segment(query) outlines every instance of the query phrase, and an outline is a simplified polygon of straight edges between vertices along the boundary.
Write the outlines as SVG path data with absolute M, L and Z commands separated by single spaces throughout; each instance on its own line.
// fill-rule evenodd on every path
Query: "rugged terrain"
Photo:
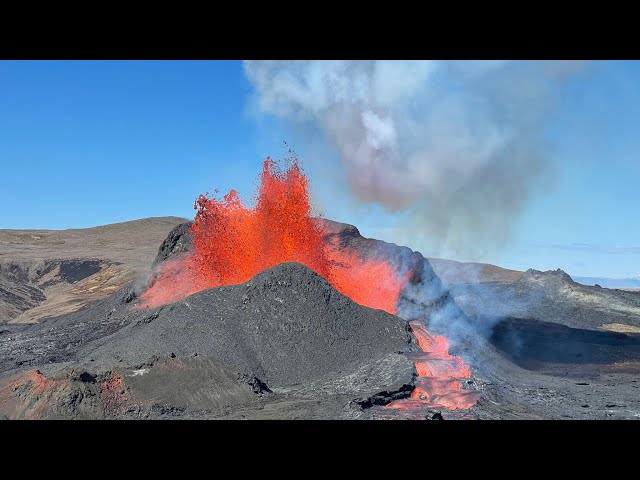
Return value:
M 473 361 L 476 386 L 486 394 L 474 408 L 479 418 L 588 419 L 632 419 L 640 417 L 640 293 L 587 286 L 575 282 L 562 270 L 542 272 L 531 269 L 510 280 L 503 277 L 500 281 L 463 281 L 449 285 L 450 293 L 467 316 L 472 318 L 478 333 L 478 342 L 473 349 L 476 357 Z
M 640 333 L 640 294 L 623 290 L 617 290 L 586 286 L 573 281 L 570 276 L 561 270 L 542 272 L 530 269 L 514 282 L 459 283 L 451 286 L 451 293 L 463 310 L 469 315 L 502 318 L 514 317 L 561 324 L 568 327 L 595 330 L 605 330 L 632 333 Z
M 463 387 L 481 391 L 480 401 L 468 411 L 423 411 L 419 417 L 500 419 L 504 418 L 639 418 L 640 334 L 640 293 L 589 287 L 575 283 L 564 271 L 517 272 L 497 267 L 427 259 L 405 247 L 361 237 L 356 227 L 327 221 L 328 235 L 345 248 L 358 250 L 365 256 L 384 257 L 402 269 L 412 268 L 413 274 L 398 303 L 399 317 L 355 304 L 306 267 L 287 263 L 263 272 L 244 284 L 202 291 L 180 302 L 150 310 L 136 309 L 137 297 L 146 285 L 148 268 L 189 250 L 188 224 L 172 217 L 89 229 L 52 233 L 42 250 L 38 245 L 40 233 L 0 231 L 0 265 L 27 262 L 28 268 L 2 268 L 0 299 L 14 322 L 0 327 L 0 415 L 9 418 L 379 418 L 389 400 L 406 397 L 415 386 L 416 374 L 411 358 L 417 349 L 406 320 L 419 320 L 451 339 L 452 349 L 471 365 L 472 376 Z M 95 298 L 76 289 L 112 267 L 128 273 L 112 284 L 104 283 Z M 16 320 L 42 321 L 40 325 L 15 324 Z M 417 418 L 400 412 L 394 418 Z
M 157 247 L 165 238 L 168 231 L 185 220 L 175 217 L 158 217 L 84 229 L 59 230 L 0 230 L 0 323 L 31 323 L 73 312 L 94 301 L 110 295 L 148 271 L 157 253 Z
M 10 326 L 2 335 L 3 354 L 15 355 L 2 361 L 3 380 L 0 384 L 0 413 L 10 418 L 160 418 L 368 418 L 371 414 L 358 403 L 374 397 L 400 395 L 412 384 L 416 370 L 406 354 L 417 349 L 404 320 L 382 311 L 361 307 L 335 290 L 318 274 L 299 264 L 290 263 L 262 272 L 245 284 L 202 291 L 180 302 L 151 310 L 133 310 L 130 288 L 81 312 L 34 326 Z

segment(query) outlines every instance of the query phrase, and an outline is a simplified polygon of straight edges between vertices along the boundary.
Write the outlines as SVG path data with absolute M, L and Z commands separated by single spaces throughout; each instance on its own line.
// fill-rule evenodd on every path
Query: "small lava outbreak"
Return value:
M 254 208 L 248 208 L 243 204 L 236 191 L 232 190 L 221 199 L 200 195 L 195 203 L 196 214 L 191 231 L 195 251 L 184 257 L 168 261 L 162 266 L 157 279 L 141 297 L 141 308 L 151 308 L 177 301 L 201 290 L 213 287 L 243 283 L 262 271 L 284 262 L 300 262 L 326 278 L 337 290 L 362 305 L 395 313 L 399 294 L 409 275 L 400 276 L 387 261 L 363 260 L 357 253 L 340 250 L 325 240 L 322 224 L 312 217 L 308 188 L 308 181 L 296 159 L 287 160 L 285 168 L 281 170 L 274 161 L 268 158 L 264 161 Z
M 247 281 L 260 272 L 284 262 L 300 262 L 326 278 L 333 287 L 359 304 L 396 314 L 398 297 L 412 272 L 401 275 L 388 261 L 364 259 L 356 252 L 346 251 L 328 241 L 322 223 L 313 218 L 309 199 L 308 182 L 296 158 L 287 160 L 283 170 L 272 159 L 268 158 L 263 163 L 254 209 L 243 204 L 236 191 L 232 190 L 220 199 L 200 194 L 193 207 L 197 210 L 191 230 L 194 250 L 184 256 L 169 260 L 162 265 L 153 283 L 141 297 L 140 308 L 151 308 L 181 300 L 190 295 L 207 288 L 239 284 Z M 467 409 L 477 402 L 477 392 L 461 389 L 461 378 L 470 378 L 469 367 L 458 357 L 448 355 L 448 345 L 445 337 L 432 337 L 422 324 L 412 322 L 412 329 L 423 352 L 416 357 L 415 363 L 419 378 L 410 399 L 395 401 L 388 405 L 389 409 L 408 411 L 420 410 L 424 406 L 451 409 Z

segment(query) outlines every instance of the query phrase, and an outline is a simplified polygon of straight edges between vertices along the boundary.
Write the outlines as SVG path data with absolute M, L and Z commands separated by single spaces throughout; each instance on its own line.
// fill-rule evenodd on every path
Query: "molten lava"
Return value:
M 396 302 L 409 274 L 400 276 L 388 262 L 361 258 L 357 253 L 340 250 L 330 242 L 326 241 L 322 223 L 312 217 L 307 180 L 296 160 L 290 160 L 284 172 L 268 157 L 264 162 L 254 208 L 244 206 L 236 191 L 232 190 L 220 200 L 202 195 L 195 202 L 196 215 L 191 230 L 194 249 L 188 256 L 168 261 L 162 266 L 156 281 L 142 296 L 142 308 L 150 308 L 177 301 L 206 288 L 243 283 L 262 271 L 284 262 L 300 262 L 326 278 L 337 290 L 362 305 L 396 314 Z
M 423 353 L 416 356 L 415 363 L 418 379 L 409 399 L 392 401 L 387 407 L 409 412 L 413 411 L 422 412 L 425 407 L 434 408 L 443 408 L 451 410 L 467 409 L 474 405 L 479 398 L 479 392 L 472 390 L 466 390 L 461 388 L 461 379 L 471 378 L 470 368 L 464 363 L 460 357 L 449 355 L 448 350 L 449 346 L 447 340 L 441 336 L 432 336 L 420 322 L 409 322 L 414 334 Z

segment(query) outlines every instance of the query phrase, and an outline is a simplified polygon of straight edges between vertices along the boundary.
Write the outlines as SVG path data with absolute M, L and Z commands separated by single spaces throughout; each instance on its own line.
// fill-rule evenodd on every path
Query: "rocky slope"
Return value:
M 54 231 L 50 230 L 0 230 L 0 323 L 32 323 L 73 312 L 96 300 L 105 298 L 148 271 L 157 250 L 157 246 L 166 236 L 168 231 L 185 220 L 175 217 L 159 217 L 139 220 L 91 228 Z

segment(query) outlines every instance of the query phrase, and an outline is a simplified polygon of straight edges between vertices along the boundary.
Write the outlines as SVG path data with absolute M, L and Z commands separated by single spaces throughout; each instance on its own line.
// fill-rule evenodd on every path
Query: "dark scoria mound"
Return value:
M 179 253 L 188 251 L 191 249 L 192 241 L 190 230 L 192 222 L 185 222 L 178 225 L 171 230 L 164 241 L 160 245 L 158 252 L 153 264 L 155 266 L 173 256 Z
M 12 333 L 14 345 L 23 346 L 23 360 L 32 370 L 15 371 L 0 382 L 0 412 L 10 418 L 126 418 L 176 416 L 183 418 L 326 418 L 369 416 L 360 406 L 369 398 L 387 391 L 390 399 L 398 392 L 410 393 L 415 373 L 413 362 L 403 353 L 418 350 L 404 320 L 388 313 L 360 306 L 331 287 L 324 278 L 299 263 L 286 263 L 262 272 L 244 284 L 204 290 L 176 303 L 151 310 L 135 310 L 124 292 L 74 315 L 47 322 L 47 330 L 56 330 L 58 363 L 49 364 L 36 354 L 36 329 Z M 87 342 L 81 335 L 90 324 L 94 326 L 93 338 Z M 77 381 L 79 371 L 86 378 L 97 380 L 87 382 Z M 48 398 L 45 406 L 35 398 Z

